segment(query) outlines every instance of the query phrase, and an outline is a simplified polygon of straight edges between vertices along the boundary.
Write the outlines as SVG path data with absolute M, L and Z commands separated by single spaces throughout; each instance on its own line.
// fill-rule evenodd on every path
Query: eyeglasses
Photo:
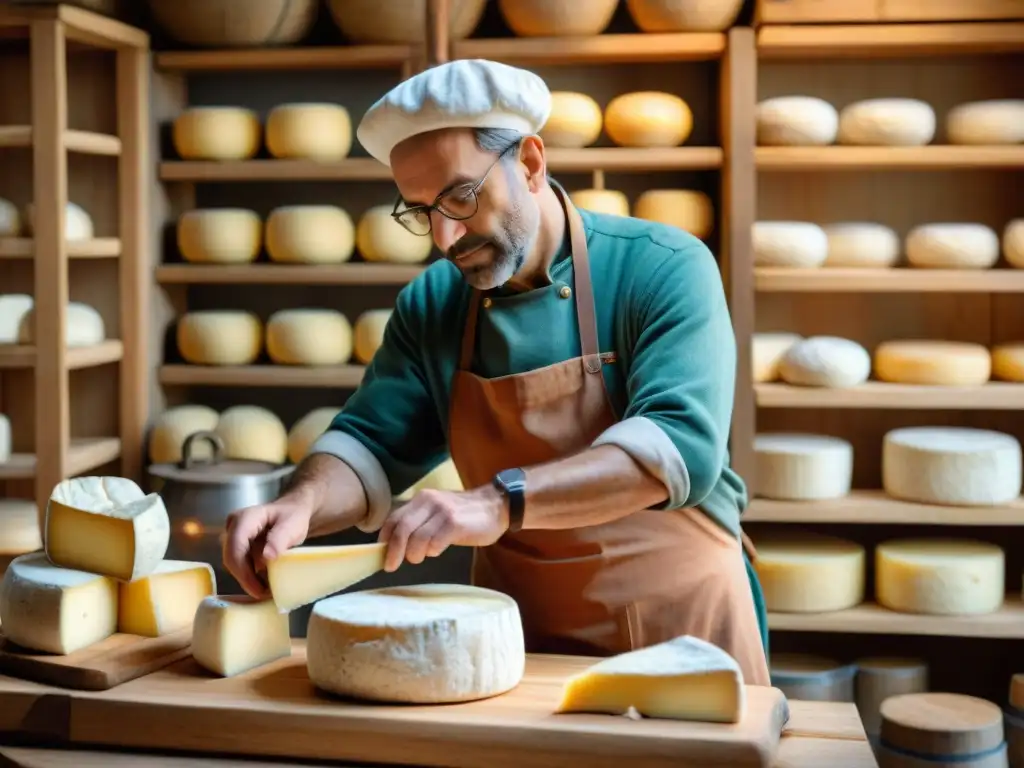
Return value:
M 418 236 L 428 236 L 432 230 L 431 212 L 435 211 L 452 220 L 459 221 L 467 220 L 476 214 L 479 206 L 479 191 L 487 180 L 491 172 L 508 153 L 517 148 L 520 142 L 516 141 L 501 151 L 482 177 L 476 183 L 456 187 L 445 191 L 438 195 L 432 204 L 400 208 L 405 202 L 400 196 L 390 216 L 411 233 Z

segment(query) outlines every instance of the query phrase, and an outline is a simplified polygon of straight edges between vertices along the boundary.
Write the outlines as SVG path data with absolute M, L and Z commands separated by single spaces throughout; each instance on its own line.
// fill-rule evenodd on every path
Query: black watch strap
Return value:
M 516 532 L 522 529 L 525 507 L 525 493 L 526 487 L 524 470 L 516 468 L 501 471 L 494 477 L 493 482 L 496 488 L 501 491 L 508 501 L 509 507 L 509 532 Z

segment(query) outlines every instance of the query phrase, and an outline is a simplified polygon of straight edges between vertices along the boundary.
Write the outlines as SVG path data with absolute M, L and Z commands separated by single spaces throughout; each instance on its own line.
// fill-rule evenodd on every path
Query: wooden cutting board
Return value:
M 127 634 L 117 634 L 86 648 L 68 655 L 55 655 L 26 650 L 4 638 L 0 627 L 0 673 L 58 687 L 96 691 L 109 689 L 128 681 L 141 677 L 191 655 L 191 627 L 157 639 Z
M 217 678 L 203 671 L 191 658 L 103 693 L 73 695 L 69 739 L 75 743 L 155 750 L 184 750 L 255 756 L 457 768 L 555 768 L 584 763 L 595 768 L 619 768 L 625 760 L 634 768 L 698 768 L 724 766 L 768 768 L 773 761 L 789 708 L 780 690 L 766 687 L 748 687 L 748 708 L 743 723 L 732 725 L 683 722 L 598 715 L 553 715 L 565 678 L 595 662 L 591 659 L 557 656 L 531 656 L 523 683 L 506 695 L 468 704 L 433 706 L 397 706 L 349 702 L 319 693 L 308 680 L 303 641 L 295 641 L 292 656 L 235 678 Z

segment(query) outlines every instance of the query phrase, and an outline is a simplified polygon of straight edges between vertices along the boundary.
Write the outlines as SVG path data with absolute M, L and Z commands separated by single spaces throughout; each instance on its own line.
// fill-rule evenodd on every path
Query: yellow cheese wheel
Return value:
M 881 381 L 906 384 L 948 386 L 969 386 L 985 384 L 989 379 L 991 372 L 991 356 L 989 350 L 980 344 L 927 340 L 895 340 L 882 343 L 875 349 L 874 368 L 876 377 Z
M 185 160 L 250 160 L 259 152 L 262 132 L 258 116 L 253 110 L 235 107 L 196 107 L 185 110 L 173 123 L 173 144 L 180 157 Z
M 1004 257 L 1011 267 L 1024 268 L 1024 218 L 1018 218 L 1008 222 L 1002 233 L 1002 250 Z
M 708 237 L 714 229 L 714 212 L 713 205 L 709 197 L 701 191 L 675 189 L 651 189 L 641 194 L 634 204 L 633 214 L 638 218 L 659 222 L 682 229 L 701 239 Z
M 430 255 L 433 248 L 433 241 L 431 237 L 414 235 L 391 217 L 392 205 L 374 206 L 366 211 L 360 219 L 356 231 L 356 246 L 365 261 L 411 264 L 424 262 Z
M 617 190 L 601 189 L 583 189 L 570 193 L 570 200 L 579 208 L 610 215 L 629 216 L 630 212 L 629 201 L 625 194 Z
M 232 310 L 203 310 L 186 313 L 179 321 L 176 330 L 176 339 L 179 352 L 188 363 L 203 365 L 248 365 L 256 361 L 262 349 L 262 324 L 256 316 L 248 312 Z
M 33 501 L 27 499 L 1 498 L 0 503 L 0 556 L 5 557 L 21 555 L 41 549 L 42 543 L 38 518 L 38 508 Z
M 266 346 L 269 357 L 277 364 L 315 366 L 345 364 L 352 356 L 352 327 L 345 315 L 333 309 L 302 308 L 281 310 L 274 313 L 268 320 L 266 328 Z
M 549 117 L 539 134 L 548 147 L 581 148 L 593 144 L 599 137 L 602 129 L 603 115 L 599 104 L 591 97 L 582 93 L 562 91 L 552 91 L 551 96 L 551 111 Z
M 179 218 L 177 229 L 177 240 L 179 251 L 186 262 L 201 264 L 240 264 L 253 262 L 261 252 L 263 236 L 263 224 L 258 214 L 254 211 L 236 208 L 200 209 L 187 212 Z
M 769 611 L 800 613 L 811 613 L 835 611 L 852 607 L 862 602 L 864 593 L 866 554 L 863 546 L 855 542 L 829 536 L 805 533 L 757 540 L 755 543 L 758 555 L 754 564 L 764 592 L 766 606 Z
M 693 117 L 689 106 L 678 96 L 668 93 L 652 91 L 640 91 L 617 96 L 606 106 L 604 118 L 605 132 L 615 144 L 627 147 L 675 147 L 686 141 L 692 131 Z
M 1016 382 L 1024 382 L 1024 341 L 997 345 L 991 351 L 992 369 L 992 376 L 1000 380 Z
M 452 460 L 447 459 L 416 483 L 407 489 L 396 498 L 405 501 L 411 500 L 415 494 L 422 490 L 460 491 L 464 489 L 459 475 Z
M 182 446 L 188 436 L 197 432 L 215 430 L 219 420 L 219 413 L 208 406 L 188 404 L 170 408 L 159 415 L 155 420 L 148 439 L 148 452 L 151 463 L 176 463 L 182 460 Z M 212 450 L 208 443 L 201 440 L 193 441 L 190 451 L 193 459 L 204 460 L 212 457 Z
M 525 37 L 584 36 L 599 35 L 609 26 L 620 0 L 498 0 L 498 8 L 505 22 L 515 35 Z
M 106 339 L 104 319 L 95 308 L 80 302 L 71 302 L 66 306 L 65 321 L 65 344 L 68 348 L 93 346 L 102 342 Z M 18 344 L 35 345 L 35 306 L 22 316 L 18 331 Z
M 271 110 L 267 118 L 266 133 L 267 149 L 273 157 L 280 159 L 311 159 L 319 161 L 338 161 L 348 156 L 352 143 L 352 126 L 349 111 L 340 105 L 321 103 L 298 103 L 280 105 Z
M 259 406 L 242 405 L 229 408 L 222 413 L 215 431 L 224 444 L 224 459 L 260 461 L 276 464 L 284 464 L 287 459 L 288 440 L 287 431 L 283 423 L 273 412 Z
M 16 205 L 7 199 L 0 198 L 0 237 L 18 237 L 21 235 L 23 226 L 20 213 Z
M 68 202 L 65 208 L 65 241 L 70 242 L 80 242 L 93 239 L 95 235 L 95 227 L 92 219 L 83 207 L 77 204 Z M 34 235 L 34 204 L 30 203 L 26 205 L 24 218 L 25 236 L 30 237 Z
M 305 458 L 314 442 L 325 433 L 335 417 L 340 411 L 341 407 L 325 407 L 312 410 L 295 423 L 288 434 L 288 459 L 293 463 L 298 464 Z
M 701 0 L 697 2 L 680 2 L 680 0 L 627 0 L 627 7 L 630 15 L 639 29 L 646 33 L 705 32 L 722 32 L 732 26 L 743 7 L 743 0 Z
M 392 314 L 392 309 L 376 309 L 364 312 L 356 319 L 355 330 L 354 352 L 356 359 L 363 363 L 368 364 L 382 343 L 387 324 Z
M 336 264 L 348 262 L 353 253 L 355 245 L 355 227 L 349 214 L 341 207 L 326 205 L 297 205 L 276 208 L 269 214 L 266 225 L 266 244 L 270 260 L 281 263 Z

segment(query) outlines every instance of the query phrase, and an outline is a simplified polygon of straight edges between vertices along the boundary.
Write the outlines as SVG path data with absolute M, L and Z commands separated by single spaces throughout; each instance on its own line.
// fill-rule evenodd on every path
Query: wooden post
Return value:
M 450 0 L 427 0 L 426 9 L 426 57 L 426 68 L 449 61 L 449 24 Z

